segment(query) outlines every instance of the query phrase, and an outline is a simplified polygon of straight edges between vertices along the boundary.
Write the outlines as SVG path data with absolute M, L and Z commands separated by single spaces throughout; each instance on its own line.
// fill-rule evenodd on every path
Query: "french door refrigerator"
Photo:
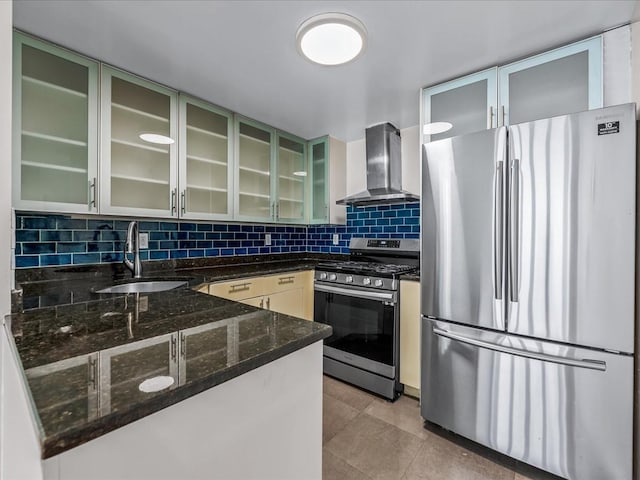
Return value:
M 423 146 L 421 287 L 422 337 L 421 410 L 424 419 L 532 465 L 572 480 L 628 480 L 632 477 L 634 354 L 635 233 L 636 223 L 635 104 L 628 104 L 489 130 L 428 143 Z

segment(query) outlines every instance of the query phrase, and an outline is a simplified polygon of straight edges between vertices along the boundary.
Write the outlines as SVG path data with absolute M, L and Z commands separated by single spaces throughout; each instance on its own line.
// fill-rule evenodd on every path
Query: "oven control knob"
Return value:
M 379 279 L 377 280 L 375 280 L 374 285 L 377 287 L 382 287 L 383 285 L 383 281 Z
M 363 284 L 366 285 L 370 285 L 371 283 L 371 279 L 367 277 L 366 276 L 363 280 Z
M 352 283 L 353 281 L 353 276 L 349 275 L 345 277 L 345 282 L 348 283 Z
M 337 279 L 337 275 L 335 274 L 330 274 L 329 279 L 329 280 L 334 281 Z
M 319 277 L 321 280 L 325 280 L 327 278 L 327 274 L 323 272 L 324 273 L 320 273 Z

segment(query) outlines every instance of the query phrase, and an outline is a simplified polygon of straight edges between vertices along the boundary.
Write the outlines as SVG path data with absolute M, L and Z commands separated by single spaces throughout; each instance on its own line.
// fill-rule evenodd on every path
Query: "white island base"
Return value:
M 322 480 L 322 340 L 308 346 L 171 406 L 44 461 L 44 479 L 49 480 L 185 480 L 190 479 L 255 480 Z

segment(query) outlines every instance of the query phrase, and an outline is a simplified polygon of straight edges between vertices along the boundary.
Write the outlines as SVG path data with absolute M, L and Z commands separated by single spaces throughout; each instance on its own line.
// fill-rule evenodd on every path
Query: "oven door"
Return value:
M 328 357 L 389 378 L 395 378 L 398 352 L 398 337 L 396 333 L 398 328 L 397 301 L 397 291 L 380 291 L 355 287 L 347 287 L 316 282 L 314 290 L 314 321 L 332 326 L 333 334 L 324 340 L 324 354 Z

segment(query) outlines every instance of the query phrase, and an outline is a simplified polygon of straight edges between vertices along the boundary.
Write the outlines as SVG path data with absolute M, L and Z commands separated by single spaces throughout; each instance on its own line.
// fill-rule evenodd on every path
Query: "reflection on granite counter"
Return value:
M 36 308 L 90 301 L 102 298 L 91 292 L 117 281 L 122 281 L 131 277 L 119 263 L 105 265 L 91 265 L 72 267 L 67 266 L 26 269 L 16 270 L 16 281 L 21 293 L 12 297 L 12 312 Z M 246 276 L 268 275 L 288 271 L 312 270 L 319 261 L 347 259 L 347 255 L 337 255 L 302 253 L 300 254 L 281 255 L 186 259 L 143 262 L 143 276 L 160 277 L 176 276 L 189 278 L 192 286 L 197 283 L 221 281 Z
M 53 456 L 270 362 L 329 336 L 330 327 L 184 289 L 157 293 L 102 296 L 85 292 L 94 284 L 84 281 L 85 295 L 96 297 L 92 300 L 51 307 L 34 309 L 11 315 L 6 322 L 13 334 L 18 355 L 22 363 L 38 417 L 44 459 Z M 155 393 L 142 393 L 138 386 L 146 379 L 165 376 L 174 381 L 171 386 Z M 69 282 L 57 282 L 59 292 L 67 287 Z M 49 294 L 57 290 L 49 284 Z

